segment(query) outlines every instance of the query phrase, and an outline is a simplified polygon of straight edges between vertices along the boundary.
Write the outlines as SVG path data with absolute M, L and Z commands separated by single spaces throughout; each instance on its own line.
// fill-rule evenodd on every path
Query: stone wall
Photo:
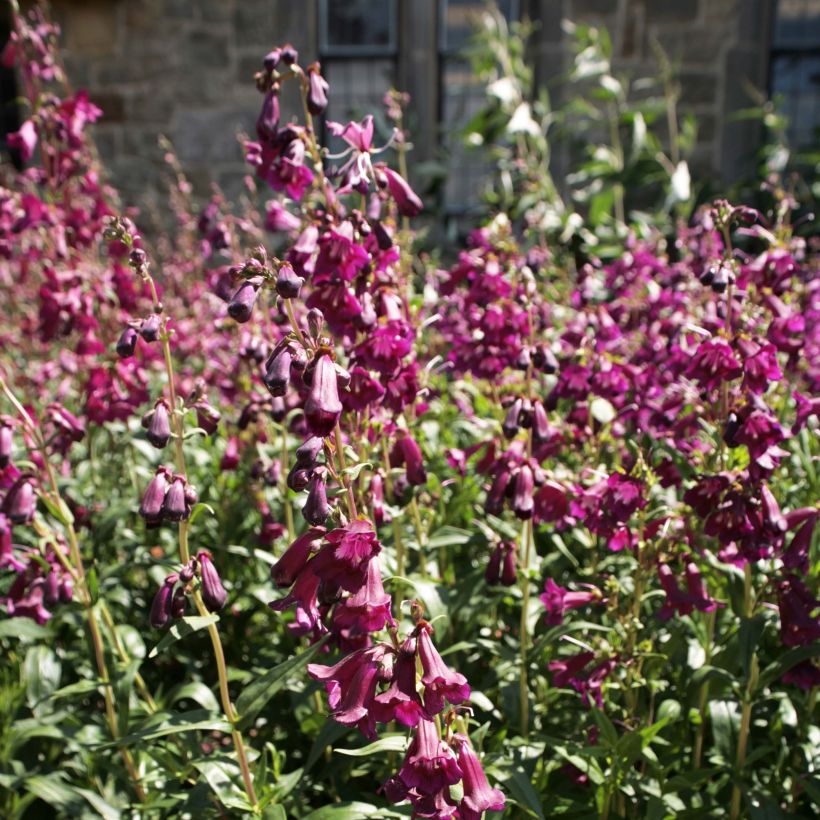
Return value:
M 163 195 L 163 161 L 157 138 L 163 133 L 172 140 L 197 193 L 206 196 L 212 180 L 231 193 L 238 191 L 244 171 L 236 131 L 252 132 L 260 100 L 251 80 L 263 53 L 274 44 L 291 41 L 308 60 L 316 57 L 317 29 L 317 0 L 53 0 L 54 15 L 63 27 L 67 68 L 73 85 L 87 88 L 106 116 L 94 131 L 101 153 L 126 201 L 148 206 Z M 563 17 L 607 26 L 611 32 L 616 70 L 640 74 L 656 73 L 651 44 L 655 37 L 679 68 L 682 107 L 696 114 L 701 125 L 695 163 L 699 169 L 731 179 L 747 168 L 760 138 L 753 127 L 730 122 L 730 112 L 750 105 L 746 85 L 766 89 L 771 0 L 522 0 L 522 10 L 541 23 L 533 51 L 538 78 L 560 98 L 560 76 L 569 63 L 560 23 Z M 414 96 L 413 118 L 419 126 L 416 158 L 425 159 L 435 152 L 437 105 L 436 0 L 400 0 L 398 79 Z

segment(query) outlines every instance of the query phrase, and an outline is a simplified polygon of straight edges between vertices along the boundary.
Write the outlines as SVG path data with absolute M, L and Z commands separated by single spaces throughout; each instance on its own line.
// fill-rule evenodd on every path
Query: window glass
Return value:
M 395 2 L 391 0 L 320 0 L 320 21 L 321 51 L 326 54 L 354 56 L 368 54 L 378 54 L 383 55 L 393 53 L 396 47 L 395 20 Z

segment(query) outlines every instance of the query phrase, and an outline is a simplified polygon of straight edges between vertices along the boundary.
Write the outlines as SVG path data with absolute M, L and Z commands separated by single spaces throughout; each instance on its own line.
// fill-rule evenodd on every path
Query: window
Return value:
M 789 136 L 792 146 L 797 149 L 815 148 L 818 143 L 818 130 L 820 126 L 820 0 L 778 0 L 776 5 L 770 69 L 770 93 L 782 99 L 782 110 L 789 120 Z
M 440 121 L 442 132 L 442 144 L 448 156 L 448 174 L 444 189 L 444 206 L 447 213 L 455 216 L 467 213 L 480 204 L 481 191 L 492 170 L 482 155 L 465 147 L 462 134 L 464 126 L 486 103 L 486 90 L 473 73 L 470 63 L 463 55 L 464 48 L 468 45 L 478 17 L 486 10 L 486 4 L 481 0 L 439 0 Z M 508 21 L 517 19 L 519 12 L 517 0 L 498 0 L 497 7 Z
M 365 113 L 380 111 L 385 92 L 395 84 L 397 45 L 396 0 L 319 0 L 319 45 L 322 73 L 332 86 L 326 118 L 343 122 L 352 119 L 360 119 Z

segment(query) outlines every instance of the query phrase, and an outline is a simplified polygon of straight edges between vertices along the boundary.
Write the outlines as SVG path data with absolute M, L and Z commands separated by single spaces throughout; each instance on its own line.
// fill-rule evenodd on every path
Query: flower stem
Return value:
M 706 724 L 706 711 L 710 681 L 706 680 L 701 686 L 699 694 L 699 705 L 700 723 L 697 730 L 693 752 L 692 768 L 697 769 L 701 767 L 702 755 Z M 704 664 L 709 664 L 711 659 L 713 638 L 715 626 L 716 612 L 712 610 L 706 614 L 707 635 L 705 647 L 705 659 Z
M 529 641 L 528 628 L 528 616 L 530 593 L 529 569 L 534 537 L 534 529 L 533 520 L 529 519 L 523 525 L 521 538 L 524 545 L 521 578 L 522 604 L 520 623 L 520 676 L 519 680 L 520 722 L 522 736 L 527 740 L 529 731 L 529 700 L 528 677 L 528 645 Z

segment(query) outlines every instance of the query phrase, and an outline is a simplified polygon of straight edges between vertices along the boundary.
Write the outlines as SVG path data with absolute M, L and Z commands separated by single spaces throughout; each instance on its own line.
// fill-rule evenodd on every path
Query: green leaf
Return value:
M 350 477 L 351 481 L 355 481 L 363 469 L 374 467 L 370 462 L 362 462 L 349 467 L 342 471 L 342 475 L 346 475 Z
M 84 797 L 95 810 L 103 820 L 120 820 L 121 815 L 120 811 L 113 807 L 97 794 L 89 790 L 75 787 L 76 793 Z
M 354 749 L 333 749 L 336 753 L 354 757 L 362 757 L 383 752 L 405 752 L 409 744 L 408 738 L 403 735 L 387 735 L 363 747 Z
M 500 778 L 508 790 L 511 797 L 529 814 L 541 820 L 545 820 L 540 799 L 531 782 L 522 769 L 518 768 L 511 770 L 505 770 L 506 777 Z
M 58 522 L 67 527 L 74 522 L 74 518 L 70 510 L 62 498 L 59 498 L 56 502 L 47 493 L 40 493 L 40 498 L 50 513 Z
M 251 812 L 252 808 L 247 800 L 242 783 L 242 776 L 240 766 L 234 761 L 223 756 L 218 758 L 196 761 L 192 764 L 205 778 L 211 788 L 225 807 L 245 812 Z
M 101 681 L 84 679 L 54 691 L 49 697 L 53 701 L 63 698 L 79 695 L 84 695 L 98 690 L 101 685 Z
M 160 724 L 150 726 L 114 741 L 98 745 L 97 748 L 108 748 L 114 746 L 123 746 L 145 741 L 153 740 L 166 736 L 191 731 L 216 731 L 230 734 L 232 730 L 231 724 L 224 720 L 216 719 L 211 716 L 204 710 L 194 710 L 173 715 L 164 712 L 160 717 Z M 158 713 L 152 716 L 152 720 L 156 721 Z
M 22 640 L 39 640 L 47 638 L 51 632 L 45 627 L 28 618 L 16 617 L 0 621 L 0 638 L 18 638 Z
M 324 753 L 325 749 L 350 732 L 350 728 L 328 718 L 324 723 L 312 745 L 307 761 L 303 769 L 308 772 Z
M 263 820 L 287 820 L 287 815 L 285 809 L 279 804 L 268 805 L 264 810 L 262 814 Z
M 160 641 L 150 652 L 148 657 L 153 658 L 179 640 L 195 632 L 206 628 L 219 621 L 219 616 L 215 612 L 207 616 L 190 616 L 184 617 L 174 623 Z
M 97 603 L 99 599 L 99 584 L 95 567 L 91 567 L 86 574 L 86 580 L 92 605 Z
M 189 525 L 190 527 L 203 511 L 207 511 L 211 516 L 215 516 L 216 514 L 213 508 L 209 505 L 203 502 L 199 502 L 193 506 L 189 519 Z
M 449 546 L 455 546 L 467 543 L 472 538 L 473 533 L 467 530 L 447 525 L 439 528 L 429 536 L 428 545 L 429 548 L 439 548 Z
M 591 711 L 594 719 L 601 733 L 601 737 L 605 745 L 613 749 L 618 745 L 619 737 L 617 731 L 611 721 L 605 713 L 597 708 L 593 707 Z
M 25 782 L 27 790 L 36 796 L 52 808 L 62 808 L 67 810 L 78 803 L 78 797 L 74 790 L 64 782 L 60 775 L 35 775 L 28 778 Z
M 798 664 L 810 658 L 820 656 L 820 644 L 815 643 L 813 645 L 798 647 L 792 649 L 786 652 L 776 661 L 765 668 L 760 676 L 759 683 L 760 687 L 765 687 L 770 685 L 782 677 L 785 673 Z
M 219 713 L 220 707 L 216 697 L 210 688 L 200 681 L 193 681 L 176 688 L 169 696 L 169 702 L 174 704 L 182 700 L 193 700 L 203 708 L 213 713 Z
M 737 705 L 734 701 L 714 700 L 709 703 L 709 708 L 712 725 L 712 731 L 718 750 L 726 759 L 730 759 L 734 746 L 734 738 L 739 721 Z
M 30 648 L 27 653 L 23 665 L 23 676 L 26 683 L 27 703 L 32 707 L 49 697 L 59 686 L 61 675 L 61 668 L 59 660 L 55 652 L 45 645 L 38 645 Z
M 306 666 L 317 654 L 322 646 L 327 642 L 327 636 L 302 653 L 290 658 L 256 679 L 241 691 L 236 704 L 242 726 L 247 726 L 256 716 L 272 697 L 287 685 L 289 679 L 292 675 Z
M 307 815 L 303 816 L 302 820 L 345 820 L 371 818 L 407 818 L 408 814 L 399 812 L 356 801 L 328 805 L 314 811 Z

